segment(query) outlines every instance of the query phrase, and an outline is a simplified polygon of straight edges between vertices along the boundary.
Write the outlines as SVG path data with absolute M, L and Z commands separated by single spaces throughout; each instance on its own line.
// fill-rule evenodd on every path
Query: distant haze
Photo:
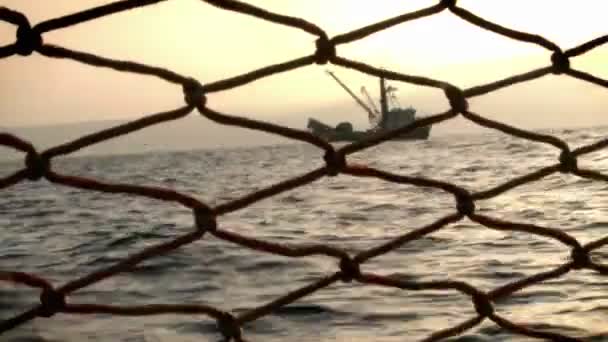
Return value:
M 197 0 L 166 2 L 92 21 L 44 35 L 45 42 L 106 57 L 134 61 L 167 68 L 207 83 L 306 55 L 314 52 L 314 37 L 297 30 L 283 27 L 240 14 L 224 11 Z M 51 59 L 35 54 L 26 57 L 14 56 L 0 60 L 0 127 L 31 140 L 41 148 L 64 142 L 120 122 L 179 107 L 184 103 L 180 88 L 155 78 L 90 67 L 73 61 Z M 338 55 L 413 75 L 422 75 L 450 82 L 464 88 L 486 83 L 548 65 L 550 54 L 537 46 L 516 41 L 479 29 L 444 11 L 439 15 L 400 25 L 354 43 L 338 46 Z M 209 95 L 209 107 L 226 113 L 275 122 L 303 129 L 309 116 L 333 124 L 349 120 L 362 130 L 368 126 L 366 113 L 323 71 L 331 68 L 355 93 L 364 85 L 374 98 L 378 99 L 378 82 L 376 78 L 338 67 L 314 65 L 263 79 L 239 88 Z M 566 76 L 551 75 L 471 100 L 471 109 L 477 113 L 521 127 L 535 128 L 607 125 L 608 94 L 606 90 Z M 488 19 L 506 26 L 545 36 L 566 49 L 607 33 L 608 1 L 527 1 L 495 2 L 460 0 L 459 5 Z M 112 152 L 147 149 L 171 149 L 252 145 L 286 141 L 268 134 L 216 125 L 194 113 L 186 119 L 151 128 L 94 148 Z M 351 1 L 269 0 L 250 3 L 284 14 L 303 17 L 325 29 L 332 36 L 399 14 L 432 5 L 438 1 Z M 110 1 L 28 0 L 6 0 L 2 5 L 23 12 L 33 24 Z M 402 105 L 415 107 L 422 116 L 448 109 L 444 95 L 438 90 L 393 82 Z M 603 78 L 608 78 L 608 47 L 602 46 L 583 56 L 572 59 L 572 66 Z M 434 127 L 431 136 L 484 130 L 460 119 Z M 0 45 L 14 42 L 15 28 L 3 23 L 0 27 Z M 63 126 L 29 128 L 25 126 L 57 125 Z

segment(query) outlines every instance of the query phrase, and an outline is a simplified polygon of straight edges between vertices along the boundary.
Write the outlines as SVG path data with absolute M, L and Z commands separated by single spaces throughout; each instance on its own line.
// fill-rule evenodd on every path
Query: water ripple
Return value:
M 0 240 L 0 260 L 5 268 L 37 273 L 59 285 L 122 260 L 135 253 L 192 230 L 193 220 L 190 211 L 175 205 L 147 199 L 58 187 L 44 181 L 34 184 L 26 183 L 4 190 L 0 202 L 0 224 L 4 234 Z M 377 247 L 456 211 L 453 196 L 437 189 L 392 184 L 366 178 L 331 177 L 219 218 L 220 227 L 277 243 L 328 244 L 354 254 L 368 248 Z M 141 263 L 132 269 L 72 294 L 70 300 L 96 303 L 134 305 L 166 303 L 198 303 L 241 314 L 339 271 L 339 260 L 324 256 L 290 258 L 252 251 L 205 234 L 204 239 Z M 327 341 L 366 340 L 385 341 L 418 340 L 475 316 L 471 298 L 453 290 L 408 290 L 339 282 L 294 302 L 244 326 L 244 333 L 254 341 L 304 340 Z M 489 230 L 465 219 L 363 263 L 361 270 L 410 282 L 449 280 L 465 281 L 486 291 L 558 266 L 569 258 L 570 249 L 551 239 L 526 233 Z M 321 164 L 316 148 L 296 144 L 246 149 L 73 158 L 65 166 L 68 173 L 132 183 L 163 186 L 201 198 L 212 205 L 232 200 Z M 556 152 L 542 145 L 524 142 L 499 134 L 453 140 L 437 138 L 424 142 L 401 143 L 390 142 L 351 157 L 354 161 L 406 175 L 448 180 L 475 191 L 491 187 L 556 161 Z M 490 200 L 480 201 L 478 211 L 494 217 L 561 229 L 585 243 L 605 236 L 608 225 L 606 187 L 603 183 L 557 174 L 507 192 Z M 608 304 L 603 277 L 589 271 L 574 271 L 562 278 L 545 281 L 496 301 L 497 310 L 534 328 L 575 335 L 597 334 L 591 341 L 602 341 L 601 326 Z M 108 315 L 56 315 L 50 320 L 36 320 L 30 325 L 42 333 L 21 328 L 8 342 L 100 341 L 191 342 L 219 337 L 215 322 L 205 316 L 164 315 L 122 319 Z M 10 285 L 0 289 L 0 316 L 5 317 L 37 301 L 38 291 Z M 530 339 L 508 333 L 486 320 L 483 324 L 448 341 L 526 341 Z M 580 133 L 573 131 L 568 139 L 593 139 L 605 136 L 605 132 Z M 587 158 L 592 169 L 608 170 L 604 158 Z M 607 258 L 605 248 L 594 252 L 593 258 Z

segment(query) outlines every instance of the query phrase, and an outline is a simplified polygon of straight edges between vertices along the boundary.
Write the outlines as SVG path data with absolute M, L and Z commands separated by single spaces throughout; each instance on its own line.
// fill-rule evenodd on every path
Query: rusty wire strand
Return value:
M 333 37 L 331 40 L 335 45 L 349 43 L 353 41 L 360 40 L 377 32 L 388 29 L 396 25 L 405 23 L 405 22 L 433 15 L 443 11 L 446 7 L 440 3 L 439 4 L 413 12 L 404 14 L 361 28 L 354 30 L 350 32 Z
M 467 320 L 453 327 L 434 332 L 428 337 L 422 340 L 421 342 L 430 342 L 439 341 L 446 338 L 460 334 L 480 324 L 486 318 L 479 316 L 475 317 Z
M 466 21 L 486 30 L 505 36 L 518 41 L 535 44 L 543 47 L 551 51 L 560 51 L 561 49 L 556 44 L 541 36 L 515 30 L 496 24 L 479 17 L 463 8 L 455 6 L 449 9 L 457 16 Z
M 15 149 L 15 150 L 28 153 L 36 151 L 32 144 L 12 134 L 8 133 L 0 133 L 0 144 Z
M 565 73 L 570 76 L 574 78 L 594 84 L 600 86 L 608 88 L 608 80 L 603 79 L 590 74 L 583 71 L 579 71 L 574 69 L 571 69 L 565 72 Z
M 119 71 L 155 76 L 171 83 L 183 84 L 189 81 L 189 78 L 178 74 L 163 68 L 149 66 L 135 62 L 115 60 L 57 46 L 48 44 L 42 46 L 38 52 L 47 57 L 72 59 L 72 60 L 93 66 L 100 67 L 104 67 Z
M 275 74 L 288 71 L 294 70 L 314 63 L 315 59 L 314 54 L 279 64 L 277 64 L 259 69 L 253 71 L 245 74 L 239 75 L 235 77 L 222 80 L 203 86 L 202 90 L 208 93 L 222 91 L 238 87 Z
M 313 35 L 321 37 L 327 37 L 327 34 L 320 28 L 318 26 L 303 19 L 294 17 L 287 16 L 271 12 L 261 8 L 242 2 L 235 0 L 201 0 L 214 6 L 227 10 L 238 12 L 243 14 L 256 17 L 260 19 L 282 25 L 300 29 Z
M 0 189 L 3 189 L 14 185 L 20 182 L 25 179 L 26 179 L 28 173 L 27 169 L 22 169 L 6 177 L 0 178 Z
M 471 98 L 477 96 L 484 95 L 491 92 L 520 83 L 527 82 L 533 80 L 538 79 L 550 73 L 552 68 L 553 67 L 544 67 L 518 75 L 513 76 L 497 81 L 484 85 L 472 87 L 463 91 L 467 98 Z
M 8 44 L 10 45 L 0 46 L 0 58 L 5 58 L 13 55 L 17 52 L 15 44 Z
M 194 109 L 192 106 L 185 106 L 181 108 L 173 111 L 171 111 L 152 115 L 121 125 L 81 137 L 71 142 L 51 148 L 41 154 L 49 159 L 57 156 L 73 153 L 81 149 L 107 140 L 134 132 L 153 125 L 181 118 L 185 116 Z
M 30 274 L 21 272 L 14 272 L 0 271 L 0 281 L 11 282 L 25 285 L 30 287 L 42 289 L 48 288 L 52 288 L 52 285 L 46 280 L 42 278 L 35 275 Z
M 45 21 L 35 26 L 36 30 L 42 33 L 69 27 L 92 20 L 117 13 L 162 2 L 167 0 L 123 0 L 92 8 L 79 12 Z
M 608 89 L 608 81 L 586 72 L 570 68 L 570 59 L 584 54 L 608 42 L 608 34 L 563 51 L 558 45 L 541 36 L 505 27 L 487 20 L 457 5 L 457 0 L 442 0 L 433 6 L 395 16 L 330 38 L 322 28 L 304 19 L 276 13 L 237 0 L 200 0 L 210 6 L 300 30 L 317 37 L 315 49 L 308 55 L 285 62 L 263 67 L 244 74 L 204 84 L 195 79 L 161 67 L 114 59 L 44 43 L 42 33 L 63 29 L 107 16 L 157 4 L 166 0 L 123 0 L 95 7 L 42 22 L 32 27 L 25 14 L 0 6 L 0 19 L 17 27 L 16 41 L 0 47 L 0 59 L 16 55 L 27 56 L 34 52 L 50 58 L 61 58 L 88 65 L 159 78 L 182 87 L 185 105 L 175 110 L 154 114 L 53 147 L 39 153 L 31 143 L 15 135 L 0 132 L 0 145 L 25 153 L 25 167 L 0 180 L 0 190 L 27 180 L 35 181 L 43 178 L 53 183 L 85 190 L 144 197 L 179 204 L 193 211 L 193 231 L 135 253 L 115 264 L 80 277 L 56 288 L 47 280 L 34 274 L 0 270 L 0 281 L 41 289 L 40 304 L 16 316 L 0 322 L 0 334 L 39 317 L 52 317 L 55 313 L 86 314 L 100 313 L 130 316 L 166 314 L 202 314 L 216 320 L 219 332 L 228 340 L 244 341 L 240 326 L 340 281 L 401 288 L 406 291 L 455 290 L 470 297 L 477 315 L 449 328 L 433 333 L 422 341 L 436 341 L 466 332 L 488 319 L 509 332 L 556 341 L 578 341 L 582 339 L 534 329 L 495 314 L 493 305 L 521 290 L 580 269 L 592 270 L 603 275 L 608 274 L 608 267 L 591 260 L 590 252 L 608 244 L 608 236 L 582 245 L 572 236 L 556 228 L 508 221 L 475 213 L 475 201 L 496 197 L 507 191 L 559 172 L 567 173 L 595 181 L 608 181 L 608 176 L 593 170 L 578 168 L 577 157 L 608 147 L 608 138 L 571 150 L 566 142 L 554 136 L 527 131 L 482 116 L 468 109 L 467 99 L 540 78 L 550 74 L 565 75 Z M 110 139 L 165 122 L 182 118 L 195 109 L 204 117 L 220 124 L 262 131 L 311 144 L 324 151 L 325 166 L 261 189 L 229 202 L 212 207 L 194 197 L 165 188 L 114 183 L 72 175 L 59 174 L 51 169 L 52 159 Z M 207 107 L 205 94 L 236 88 L 263 78 L 315 64 L 329 63 L 373 76 L 443 90 L 451 108 L 441 113 L 418 119 L 410 125 L 335 149 L 332 145 L 308 132 L 270 123 L 222 113 Z M 354 177 L 368 177 L 389 182 L 440 189 L 454 195 L 457 211 L 427 225 L 407 231 L 378 246 L 350 255 L 343 249 L 326 245 L 286 245 L 246 236 L 219 226 L 216 217 L 245 208 L 254 203 L 327 177 L 339 174 Z M 338 271 L 238 315 L 203 304 L 153 304 L 141 306 L 123 306 L 67 302 L 65 297 L 72 292 L 122 272 L 127 272 L 143 261 L 172 251 L 202 238 L 207 232 L 219 239 L 261 252 L 296 258 L 318 255 L 339 260 Z M 463 90 L 444 81 L 380 68 L 336 55 L 336 46 L 353 42 L 403 23 L 435 15 L 446 10 L 475 26 L 518 41 L 537 45 L 552 52 L 549 66 Z M 347 156 L 382 143 L 418 127 L 440 123 L 460 116 L 481 126 L 527 140 L 551 145 L 561 152 L 558 163 L 544 167 L 486 190 L 472 193 L 457 185 L 444 181 L 398 174 L 348 162 Z M 466 217 L 482 226 L 492 229 L 517 232 L 550 238 L 570 248 L 570 259 L 554 269 L 525 277 L 485 292 L 464 281 L 448 279 L 426 282 L 413 282 L 359 270 L 364 263 L 422 237 L 448 227 Z
M 608 43 L 608 34 L 603 36 L 584 43 L 574 48 L 565 51 L 565 55 L 569 57 L 575 57 L 586 53 L 597 47 L 602 45 Z

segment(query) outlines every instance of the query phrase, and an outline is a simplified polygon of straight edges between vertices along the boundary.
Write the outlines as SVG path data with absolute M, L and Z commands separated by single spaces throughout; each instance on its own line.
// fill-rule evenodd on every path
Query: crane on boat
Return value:
M 364 86 L 361 87 L 361 92 L 366 98 L 370 107 L 372 108 L 374 113 L 377 114 L 373 117 L 370 117 L 370 124 L 373 126 L 377 126 L 379 123 L 380 119 L 382 116 L 381 112 L 379 111 L 371 97 Z
M 381 117 L 381 113 L 377 109 L 371 100 L 369 96 L 366 91 L 367 96 L 373 110 L 367 105 L 348 88 L 332 71 L 326 70 L 326 71 L 347 93 L 353 97 L 358 104 L 368 113 L 368 117 L 371 123 L 377 123 Z

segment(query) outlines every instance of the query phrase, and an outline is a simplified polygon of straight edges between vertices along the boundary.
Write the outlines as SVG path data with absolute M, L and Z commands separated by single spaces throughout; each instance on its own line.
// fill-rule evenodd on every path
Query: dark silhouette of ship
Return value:
M 337 81 L 339 85 L 349 93 L 361 107 L 365 109 L 367 113 L 372 127 L 364 131 L 354 131 L 351 122 L 340 122 L 337 126 L 333 127 L 313 118 L 309 118 L 307 127 L 311 133 L 329 142 L 350 141 L 356 141 L 361 140 L 408 125 L 415 121 L 416 117 L 416 111 L 413 107 L 402 108 L 399 104 L 394 94 L 396 88 L 390 86 L 386 87 L 384 78 L 380 77 L 380 112 L 377 108 L 364 87 L 361 88 L 361 92 L 365 95 L 369 103 L 369 107 L 360 99 L 342 82 L 330 71 L 326 72 Z M 429 138 L 431 125 L 418 127 L 406 133 L 396 136 L 391 140 L 425 140 Z M 389 100 L 398 105 L 389 109 Z

